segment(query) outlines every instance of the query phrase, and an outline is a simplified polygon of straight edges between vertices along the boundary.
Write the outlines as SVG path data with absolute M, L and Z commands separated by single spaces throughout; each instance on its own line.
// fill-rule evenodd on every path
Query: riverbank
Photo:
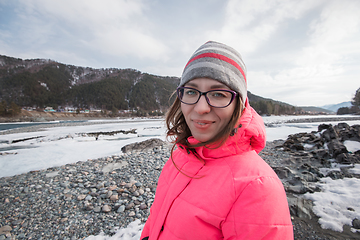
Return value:
M 60 112 L 52 112 L 34 111 L 30 111 L 24 110 L 22 109 L 20 114 L 17 115 L 13 117 L 0 117 L 0 123 L 24 122 L 38 122 L 61 121 L 73 121 L 97 119 L 109 119 L 110 117 L 106 115 L 99 113 L 82 113 Z
M 132 152 L 119 156 L 112 156 L 35 171 L 9 177 L 0 178 L 1 196 L 0 214 L 1 218 L 0 227 L 3 231 L 0 236 L 10 236 L 16 239 L 83 239 L 90 235 L 98 235 L 101 231 L 108 235 L 114 234 L 118 228 L 125 228 L 129 223 L 139 219 L 143 224 L 148 216 L 150 207 L 153 201 L 158 177 L 164 164 L 168 160 L 170 151 L 168 144 L 139 152 Z M 351 232 L 348 228 L 344 228 L 344 232 L 338 232 L 322 229 L 317 222 L 317 217 L 313 215 L 310 219 L 292 216 L 294 228 L 295 239 L 315 239 L 319 240 L 332 239 L 357 239 L 359 235 Z M 266 148 L 259 154 L 272 166 L 281 166 L 292 160 L 292 156 L 288 153 L 278 149 L 279 142 L 268 142 Z
M 28 111 L 22 109 L 20 114 L 16 116 L 12 117 L 0 117 L 0 123 L 30 122 L 41 122 L 64 121 L 79 121 L 96 120 L 100 119 L 105 120 L 127 119 L 134 118 L 130 116 L 117 116 L 115 117 L 108 114 L 94 113 L 81 113 L 59 112 L 54 112 L 32 111 Z M 312 115 L 298 115 L 293 119 L 286 122 L 291 123 L 308 123 L 323 122 L 338 121 L 339 119 L 344 121 L 355 120 L 360 120 L 360 116 L 358 115 L 347 116 L 341 115 L 320 115 L 316 116 Z M 154 117 L 156 118 L 162 118 L 161 117 Z

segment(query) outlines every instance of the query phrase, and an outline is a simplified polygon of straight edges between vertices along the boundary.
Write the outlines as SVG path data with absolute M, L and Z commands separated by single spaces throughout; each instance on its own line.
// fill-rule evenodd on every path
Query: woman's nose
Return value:
M 205 96 L 203 96 L 205 95 L 201 96 L 199 100 L 195 105 L 194 109 L 198 114 L 202 114 L 209 113 L 211 111 L 211 107 L 207 102 Z

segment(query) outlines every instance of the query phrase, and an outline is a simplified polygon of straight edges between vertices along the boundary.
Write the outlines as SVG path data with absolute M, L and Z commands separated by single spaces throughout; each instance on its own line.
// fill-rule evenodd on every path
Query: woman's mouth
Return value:
M 210 126 L 213 122 L 214 121 L 200 120 L 193 120 L 195 126 L 199 128 L 206 128 Z

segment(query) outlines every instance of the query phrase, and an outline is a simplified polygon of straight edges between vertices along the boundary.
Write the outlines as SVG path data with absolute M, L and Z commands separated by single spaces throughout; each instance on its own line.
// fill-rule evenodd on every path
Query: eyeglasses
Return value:
M 197 103 L 202 95 L 204 95 L 207 102 L 210 106 L 217 108 L 224 108 L 230 105 L 235 98 L 237 94 L 237 92 L 230 90 L 211 90 L 206 92 L 202 92 L 196 89 L 189 87 L 178 87 L 177 90 L 177 95 L 182 103 L 192 105 Z

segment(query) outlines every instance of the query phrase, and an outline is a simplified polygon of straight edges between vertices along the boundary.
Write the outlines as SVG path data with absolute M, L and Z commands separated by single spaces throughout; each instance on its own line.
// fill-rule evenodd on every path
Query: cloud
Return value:
M 152 27 L 150 22 L 145 16 L 146 6 L 142 0 L 134 0 L 130 1 L 122 0 L 107 0 L 103 1 L 89 0 L 79 0 L 75 1 L 69 0 L 56 1 L 38 0 L 23 0 L 16 10 L 19 19 L 13 23 L 16 35 L 11 38 L 17 38 L 19 43 L 23 46 L 27 46 L 27 50 L 36 49 L 44 53 L 49 49 L 57 49 L 70 52 L 76 49 L 85 51 L 98 52 L 104 55 L 123 55 L 141 59 L 166 59 L 166 46 L 156 39 L 152 34 Z
M 218 31 L 210 31 L 208 34 L 213 38 L 219 39 L 219 41 L 227 42 L 230 45 L 235 47 L 245 54 L 254 52 L 280 29 L 286 25 L 289 19 L 298 19 L 309 10 L 317 6 L 321 1 L 285 1 L 277 0 L 273 1 L 263 0 L 230 0 L 227 2 L 226 13 L 226 19 L 222 28 Z
M 355 69 L 359 61 L 360 46 L 359 23 L 360 2 L 352 0 L 340 1 L 273 1 L 257 0 L 253 1 L 247 0 L 240 1 L 230 0 L 227 4 L 226 20 L 222 28 L 216 31 L 208 32 L 211 36 L 219 39 L 240 51 L 248 67 L 249 90 L 262 96 L 289 102 L 293 104 L 300 102 L 311 105 L 312 99 L 304 99 L 303 95 L 308 96 L 316 96 L 320 101 L 344 101 L 344 96 L 339 93 L 349 91 L 356 87 L 353 80 L 356 78 Z

